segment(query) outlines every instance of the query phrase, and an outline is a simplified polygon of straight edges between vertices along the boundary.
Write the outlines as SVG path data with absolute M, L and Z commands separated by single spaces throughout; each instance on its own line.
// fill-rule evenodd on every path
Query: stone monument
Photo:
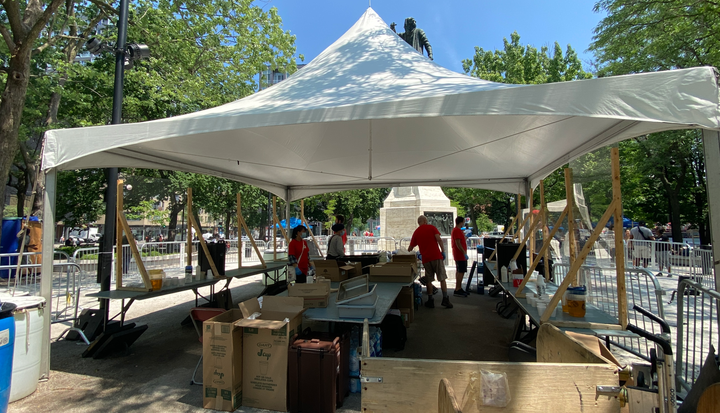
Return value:
M 450 206 L 450 201 L 439 186 L 414 186 L 412 187 L 394 187 L 384 202 L 384 206 L 380 210 L 380 236 L 385 237 L 393 237 L 398 241 L 403 238 L 410 237 L 417 227 L 417 216 L 426 214 L 429 223 L 436 226 L 443 236 L 449 236 L 454 226 L 454 220 L 457 215 L 457 208 Z

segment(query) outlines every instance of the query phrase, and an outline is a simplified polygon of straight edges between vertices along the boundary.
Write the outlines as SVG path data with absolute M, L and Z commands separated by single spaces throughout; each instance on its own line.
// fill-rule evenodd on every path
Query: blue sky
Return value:
M 436 63 L 454 71 L 462 72 L 461 60 L 473 57 L 475 45 L 490 50 L 502 48 L 504 37 L 509 38 L 513 31 L 519 32 L 521 44 L 530 44 L 538 48 L 559 42 L 564 50 L 569 43 L 579 55 L 587 71 L 590 67 L 587 63 L 593 59 L 592 53 L 586 51 L 592 39 L 593 30 L 605 14 L 593 13 L 594 1 L 580 0 L 537 0 L 493 1 L 447 0 L 443 1 L 419 0 L 372 0 L 372 8 L 388 23 L 397 22 L 397 31 L 401 31 L 406 17 L 414 17 L 418 23 L 418 27 L 424 30 L 432 47 Z M 266 7 L 276 7 L 283 20 L 284 29 L 296 35 L 297 53 L 305 55 L 305 63 L 309 62 L 338 38 L 358 20 L 368 7 L 368 0 L 257 0 L 256 4 Z

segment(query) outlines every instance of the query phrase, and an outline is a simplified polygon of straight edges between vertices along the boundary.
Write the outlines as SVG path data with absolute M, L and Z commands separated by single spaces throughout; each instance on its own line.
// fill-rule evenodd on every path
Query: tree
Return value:
M 548 48 L 543 46 L 540 50 L 532 46 L 520 44 L 520 35 L 516 32 L 512 32 L 510 41 L 505 37 L 503 50 L 488 51 L 476 46 L 473 59 L 466 59 L 462 61 L 464 71 L 469 75 L 496 82 L 520 84 L 536 84 L 587 79 L 592 76 L 583 70 L 582 64 L 573 48 L 569 44 L 564 54 L 559 43 L 555 42 L 551 57 Z M 493 223 L 508 225 L 517 212 L 516 195 L 492 191 L 467 188 L 443 188 L 448 197 L 466 208 L 472 222 L 486 222 L 481 215 L 486 215 Z M 549 178 L 550 184 L 548 189 L 551 196 L 546 200 L 564 199 L 564 181 L 562 170 L 554 172 Z
M 552 57 L 548 55 L 548 48 L 544 46 L 538 51 L 535 47 L 529 45 L 525 46 L 520 44 L 520 35 L 516 32 L 512 32 L 510 41 L 504 38 L 504 48 L 500 50 L 490 51 L 476 46 L 473 58 L 462 61 L 464 71 L 469 75 L 496 82 L 519 84 L 537 84 L 584 79 L 592 77 L 582 69 L 582 64 L 573 48 L 569 44 L 564 55 L 559 43 L 555 42 Z
M 29 81 L 32 55 L 37 49 L 37 40 L 60 5 L 65 2 L 61 0 L 53 0 L 46 2 L 39 0 L 28 0 L 27 2 L 13 1 L 6 1 L 0 2 L 0 33 L 4 41 L 4 46 L 0 51 L 2 58 L 0 65 L 0 71 L 3 75 L 4 87 L 0 100 L 0 201 L 5 199 L 5 186 L 18 146 L 18 133 L 21 123 L 22 114 Z M 0 216 L 2 216 L 4 205 L 4 201 L 0 205 Z
M 105 180 L 103 171 L 98 169 L 63 171 L 58 173 L 57 182 L 58 193 L 63 195 L 57 197 L 56 208 L 56 219 L 63 221 L 66 227 L 79 227 L 96 221 L 103 212 L 104 206 L 102 196 L 105 186 Z M 84 190 L 76 190 L 80 187 Z
M 598 61 L 600 76 L 615 75 L 700 66 L 718 66 L 720 62 L 720 4 L 715 2 L 683 0 L 671 1 L 643 0 L 602 0 L 595 4 L 595 11 L 605 11 L 607 15 L 594 30 L 594 40 L 590 47 Z M 638 198 L 644 202 L 635 202 L 635 213 L 644 217 L 655 217 L 662 216 L 673 223 L 673 240 L 681 242 L 680 224 L 688 222 L 699 228 L 702 244 L 710 243 L 708 229 L 706 183 L 702 143 L 698 131 L 672 131 L 649 135 L 620 145 L 628 149 L 628 153 L 637 164 L 636 170 L 648 173 L 651 180 L 632 179 L 640 192 Z

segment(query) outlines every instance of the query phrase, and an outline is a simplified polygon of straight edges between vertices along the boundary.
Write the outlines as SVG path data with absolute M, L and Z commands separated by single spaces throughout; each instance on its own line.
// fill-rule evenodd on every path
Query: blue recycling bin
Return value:
M 0 254 L 13 253 L 17 253 L 19 250 L 19 242 L 17 235 L 22 229 L 22 217 L 15 217 L 13 218 L 4 218 L 2 221 L 2 236 L 0 242 Z M 17 264 L 17 257 L 0 257 L 0 265 L 4 266 Z M 2 269 L 4 270 L 0 270 L 0 278 L 6 279 L 14 275 L 16 270 Z
M 8 409 L 11 387 L 12 370 L 14 353 L 15 329 L 15 320 L 13 315 L 13 311 L 17 306 L 12 303 L 4 303 L 0 305 L 0 360 L 3 360 L 0 364 L 0 413 L 6 413 Z

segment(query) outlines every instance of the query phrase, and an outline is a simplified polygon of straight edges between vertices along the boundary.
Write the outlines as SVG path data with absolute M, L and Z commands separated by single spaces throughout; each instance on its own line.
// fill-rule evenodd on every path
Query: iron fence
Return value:
M 718 311 L 720 307 L 720 294 L 717 290 L 709 288 L 703 284 L 687 279 L 680 281 L 678 288 L 677 315 L 678 313 L 676 344 L 676 368 L 677 388 L 682 392 L 688 392 L 697 379 L 703 364 L 709 352 L 710 345 L 714 345 L 716 352 L 720 346 L 720 323 L 718 319 Z

